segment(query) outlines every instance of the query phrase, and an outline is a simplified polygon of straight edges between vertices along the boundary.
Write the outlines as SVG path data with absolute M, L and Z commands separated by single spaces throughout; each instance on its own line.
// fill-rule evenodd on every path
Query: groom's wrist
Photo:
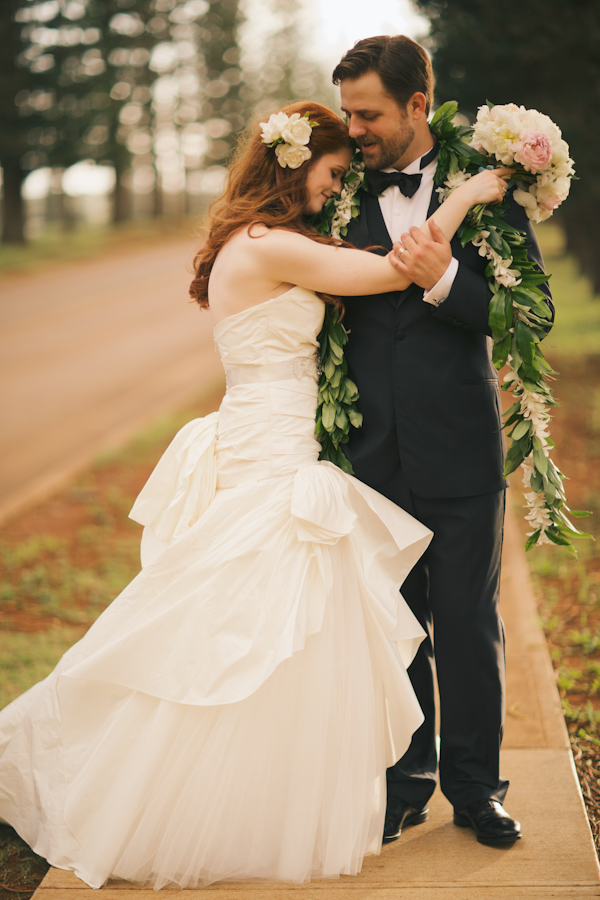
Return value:
M 458 261 L 453 257 L 450 262 L 444 273 L 432 287 L 424 292 L 423 301 L 437 307 L 448 297 L 456 276 L 458 269 Z

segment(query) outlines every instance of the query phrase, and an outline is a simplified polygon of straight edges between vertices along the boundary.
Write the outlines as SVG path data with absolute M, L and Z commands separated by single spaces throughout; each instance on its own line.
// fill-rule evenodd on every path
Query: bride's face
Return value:
M 306 186 L 309 200 L 304 210 L 304 214 L 311 215 L 317 213 L 321 210 L 324 204 L 332 195 L 341 193 L 342 179 L 350 165 L 351 155 L 350 149 L 342 149 L 333 153 L 323 155 L 311 167 L 308 172 Z

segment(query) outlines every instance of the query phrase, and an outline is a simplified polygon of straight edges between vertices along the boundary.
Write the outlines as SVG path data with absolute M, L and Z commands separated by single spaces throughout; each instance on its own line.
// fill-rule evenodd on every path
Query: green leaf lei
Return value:
M 492 361 L 497 370 L 509 367 L 502 389 L 512 391 L 515 402 L 505 414 L 504 428 L 509 429 L 510 444 L 503 473 L 508 476 L 522 465 L 527 514 L 526 518 L 532 528 L 524 547 L 529 550 L 537 543 L 550 542 L 567 547 L 571 553 L 576 554 L 572 539 L 592 537 L 573 526 L 567 514 L 575 518 L 586 516 L 587 512 L 573 511 L 567 506 L 562 474 L 549 456 L 554 445 L 548 433 L 550 418 L 549 407 L 558 406 L 548 380 L 556 374 L 545 358 L 541 346 L 551 315 L 545 296 L 538 286 L 549 279 L 529 257 L 525 235 L 504 221 L 508 206 L 501 204 L 491 207 L 483 205 L 473 208 L 456 232 L 463 246 L 471 241 L 489 261 L 484 274 L 493 295 L 489 306 L 489 322 L 493 340 Z M 475 174 L 490 163 L 490 159 L 469 144 L 474 129 L 452 123 L 457 112 L 457 102 L 448 102 L 438 109 L 429 126 L 441 145 L 435 179 L 443 197 L 467 175 Z M 510 165 L 517 170 L 509 183 L 522 186 L 535 179 L 520 166 Z
M 549 279 L 529 257 L 525 235 L 505 221 L 507 205 L 499 204 L 492 207 L 481 205 L 472 209 L 456 233 L 463 246 L 471 242 L 489 261 L 484 274 L 492 293 L 489 311 L 489 322 L 493 340 L 492 361 L 497 370 L 509 366 L 502 389 L 511 391 L 516 401 L 505 414 L 504 428 L 510 429 L 511 444 L 505 463 L 505 477 L 522 466 L 528 522 L 532 528 L 525 546 L 528 551 L 537 543 L 551 542 L 563 546 L 577 556 L 571 539 L 592 537 L 574 527 L 568 516 L 579 518 L 590 514 L 567 507 L 562 475 L 548 454 L 554 445 L 548 433 L 550 418 L 548 407 L 557 406 L 548 379 L 556 374 L 545 358 L 540 345 L 546 334 L 551 312 L 544 294 L 537 286 Z M 346 471 L 352 470 L 339 445 L 348 441 L 350 426 L 359 427 L 363 418 L 354 405 L 359 393 L 348 376 L 342 349 L 349 339 L 333 308 L 328 304 L 323 329 L 320 335 L 322 373 L 319 388 L 316 433 L 322 444 L 321 458 L 330 460 Z M 442 198 L 466 178 L 491 165 L 489 158 L 470 145 L 473 128 L 454 124 L 458 103 L 450 101 L 439 108 L 429 125 L 439 144 L 439 160 L 434 180 Z M 331 198 L 312 222 L 321 233 L 345 236 L 347 222 L 359 213 L 364 168 L 357 153 L 338 198 Z M 521 188 L 531 182 L 531 175 L 520 166 L 512 165 L 517 170 L 509 184 L 516 182 Z
M 357 408 L 358 390 L 355 383 L 348 377 L 348 368 L 343 349 L 348 340 L 348 334 L 339 318 L 339 311 L 327 303 L 322 331 L 319 336 L 321 367 L 315 433 L 321 444 L 320 458 L 334 463 L 344 471 L 351 474 L 353 470 L 341 447 L 349 438 L 351 427 L 358 428 L 362 425 L 362 415 Z M 341 195 L 329 199 L 320 213 L 312 217 L 312 225 L 321 233 L 339 238 L 345 237 L 349 220 L 357 216 L 360 208 L 359 191 L 363 189 L 364 171 L 361 155 L 358 151 L 344 179 Z

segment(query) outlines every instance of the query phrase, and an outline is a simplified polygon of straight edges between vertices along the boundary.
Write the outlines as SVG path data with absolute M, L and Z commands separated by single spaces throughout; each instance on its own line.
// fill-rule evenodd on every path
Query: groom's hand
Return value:
M 394 244 L 394 249 L 389 258 L 390 262 L 401 274 L 406 275 L 416 284 L 427 291 L 434 287 L 445 273 L 452 258 L 452 252 L 450 244 L 442 231 L 433 220 L 429 220 L 429 227 L 431 238 L 426 237 L 422 230 L 413 226 L 408 233 L 402 234 L 401 241 Z

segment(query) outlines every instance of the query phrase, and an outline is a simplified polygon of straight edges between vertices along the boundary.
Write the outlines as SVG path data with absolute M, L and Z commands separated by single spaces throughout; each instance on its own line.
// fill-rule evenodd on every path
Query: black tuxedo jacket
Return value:
M 352 431 L 346 451 L 357 477 L 377 489 L 383 489 L 400 467 L 411 490 L 420 497 L 443 498 L 479 495 L 504 489 L 503 467 L 504 453 L 498 375 L 491 362 L 491 344 L 487 312 L 491 296 L 484 277 L 487 262 L 470 243 L 464 249 L 456 239 L 452 241 L 452 251 L 460 266 L 448 298 L 437 308 L 423 301 L 423 290 L 412 284 L 406 291 L 343 299 L 346 309 L 344 324 L 351 332 L 345 351 L 350 373 L 360 392 L 358 406 L 363 415 L 363 427 Z M 360 248 L 382 245 L 388 252 L 392 247 L 377 197 L 362 192 L 360 216 L 349 224 L 347 241 Z M 525 212 L 510 196 L 507 221 L 527 233 L 532 258 L 542 265 L 540 247 Z M 428 215 L 438 207 L 438 196 L 434 188 Z

